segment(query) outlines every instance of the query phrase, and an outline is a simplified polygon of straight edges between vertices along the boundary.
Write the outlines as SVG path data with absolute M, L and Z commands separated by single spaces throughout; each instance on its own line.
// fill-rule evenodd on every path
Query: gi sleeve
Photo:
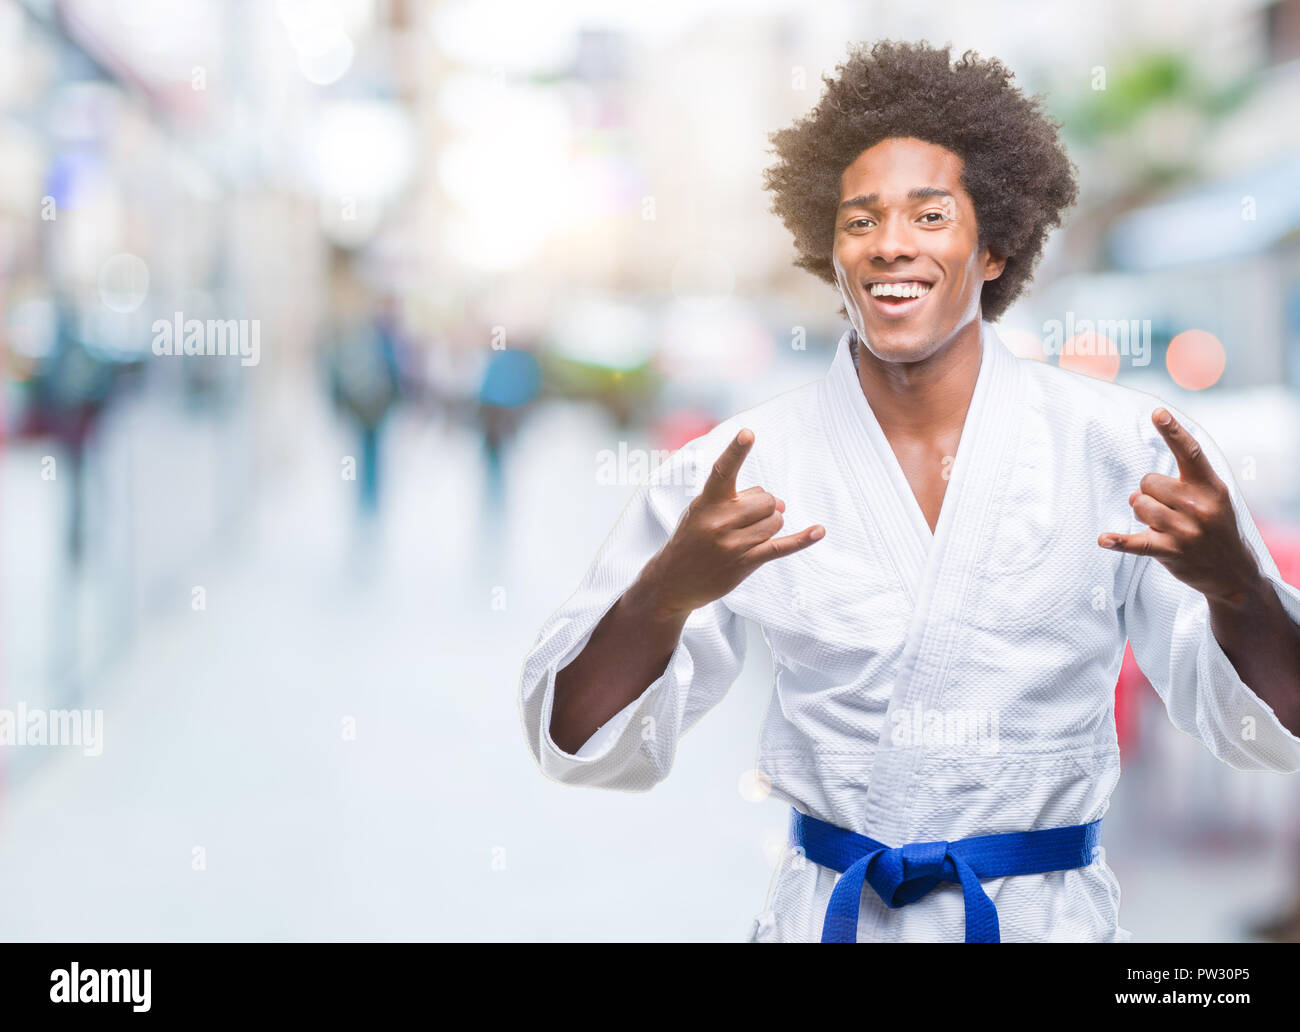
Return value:
M 1300 738 L 1288 731 L 1268 704 L 1244 682 L 1220 646 L 1211 627 L 1208 601 L 1203 594 L 1173 576 L 1157 559 L 1138 556 L 1123 609 L 1127 631 L 1137 663 L 1162 700 L 1175 727 L 1201 741 L 1216 758 L 1240 771 L 1300 772 Z M 1300 590 L 1284 581 L 1248 509 L 1228 463 L 1218 446 L 1201 427 L 1170 405 L 1163 406 L 1194 436 L 1229 490 L 1239 530 L 1292 621 L 1300 625 Z M 1145 421 L 1158 455 L 1153 471 L 1177 478 L 1177 462 L 1147 414 Z M 1131 532 L 1141 532 L 1146 527 L 1134 516 Z
M 724 697 L 743 667 L 746 645 L 746 623 L 720 599 L 691 613 L 663 674 L 593 734 L 575 755 L 558 748 L 549 733 L 557 672 L 579 655 L 601 619 L 634 581 L 647 561 L 668 541 L 688 503 L 702 489 L 701 462 L 706 475 L 717 456 L 694 441 L 659 466 L 629 502 L 573 595 L 545 623 L 524 663 L 520 686 L 520 704 L 523 727 L 534 757 L 545 775 L 560 782 L 644 793 L 668 776 L 680 737 Z

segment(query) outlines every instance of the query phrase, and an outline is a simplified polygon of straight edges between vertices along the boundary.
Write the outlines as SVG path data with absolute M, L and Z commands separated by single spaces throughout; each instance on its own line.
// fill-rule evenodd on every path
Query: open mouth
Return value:
M 893 283 L 872 282 L 865 286 L 871 301 L 872 310 L 887 318 L 902 318 L 918 309 L 932 290 L 932 285 L 923 281 L 908 281 Z

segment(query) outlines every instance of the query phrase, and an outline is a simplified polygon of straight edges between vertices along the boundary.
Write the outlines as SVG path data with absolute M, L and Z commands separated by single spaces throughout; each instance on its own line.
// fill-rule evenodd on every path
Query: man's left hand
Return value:
M 1105 533 L 1099 537 L 1098 544 L 1119 551 L 1151 556 L 1161 562 L 1175 577 L 1202 592 L 1208 599 L 1238 603 L 1247 598 L 1261 575 L 1255 559 L 1239 532 L 1229 489 L 1215 471 L 1200 444 L 1163 408 L 1153 411 L 1153 421 L 1177 460 L 1179 478 L 1147 473 L 1128 500 L 1138 519 L 1150 529 L 1134 534 Z

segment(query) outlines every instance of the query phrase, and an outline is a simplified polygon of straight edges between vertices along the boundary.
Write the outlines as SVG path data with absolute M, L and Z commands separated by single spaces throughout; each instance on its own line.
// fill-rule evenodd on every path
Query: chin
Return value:
M 918 361 L 928 357 L 934 350 L 934 338 L 931 333 L 918 329 L 899 327 L 882 327 L 878 329 L 868 329 L 866 334 L 859 333 L 859 338 L 865 342 L 869 350 L 878 358 L 885 361 Z

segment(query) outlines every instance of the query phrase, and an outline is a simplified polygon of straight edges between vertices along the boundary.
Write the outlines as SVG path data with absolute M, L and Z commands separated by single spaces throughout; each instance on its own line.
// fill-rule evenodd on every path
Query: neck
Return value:
M 974 391 L 981 363 L 981 321 L 977 318 L 961 329 L 945 347 L 923 360 L 907 363 L 882 361 L 860 344 L 855 330 L 851 333 L 850 345 L 861 388 L 882 430 L 892 439 L 895 435 L 916 440 L 931 440 L 946 433 L 960 431 Z

